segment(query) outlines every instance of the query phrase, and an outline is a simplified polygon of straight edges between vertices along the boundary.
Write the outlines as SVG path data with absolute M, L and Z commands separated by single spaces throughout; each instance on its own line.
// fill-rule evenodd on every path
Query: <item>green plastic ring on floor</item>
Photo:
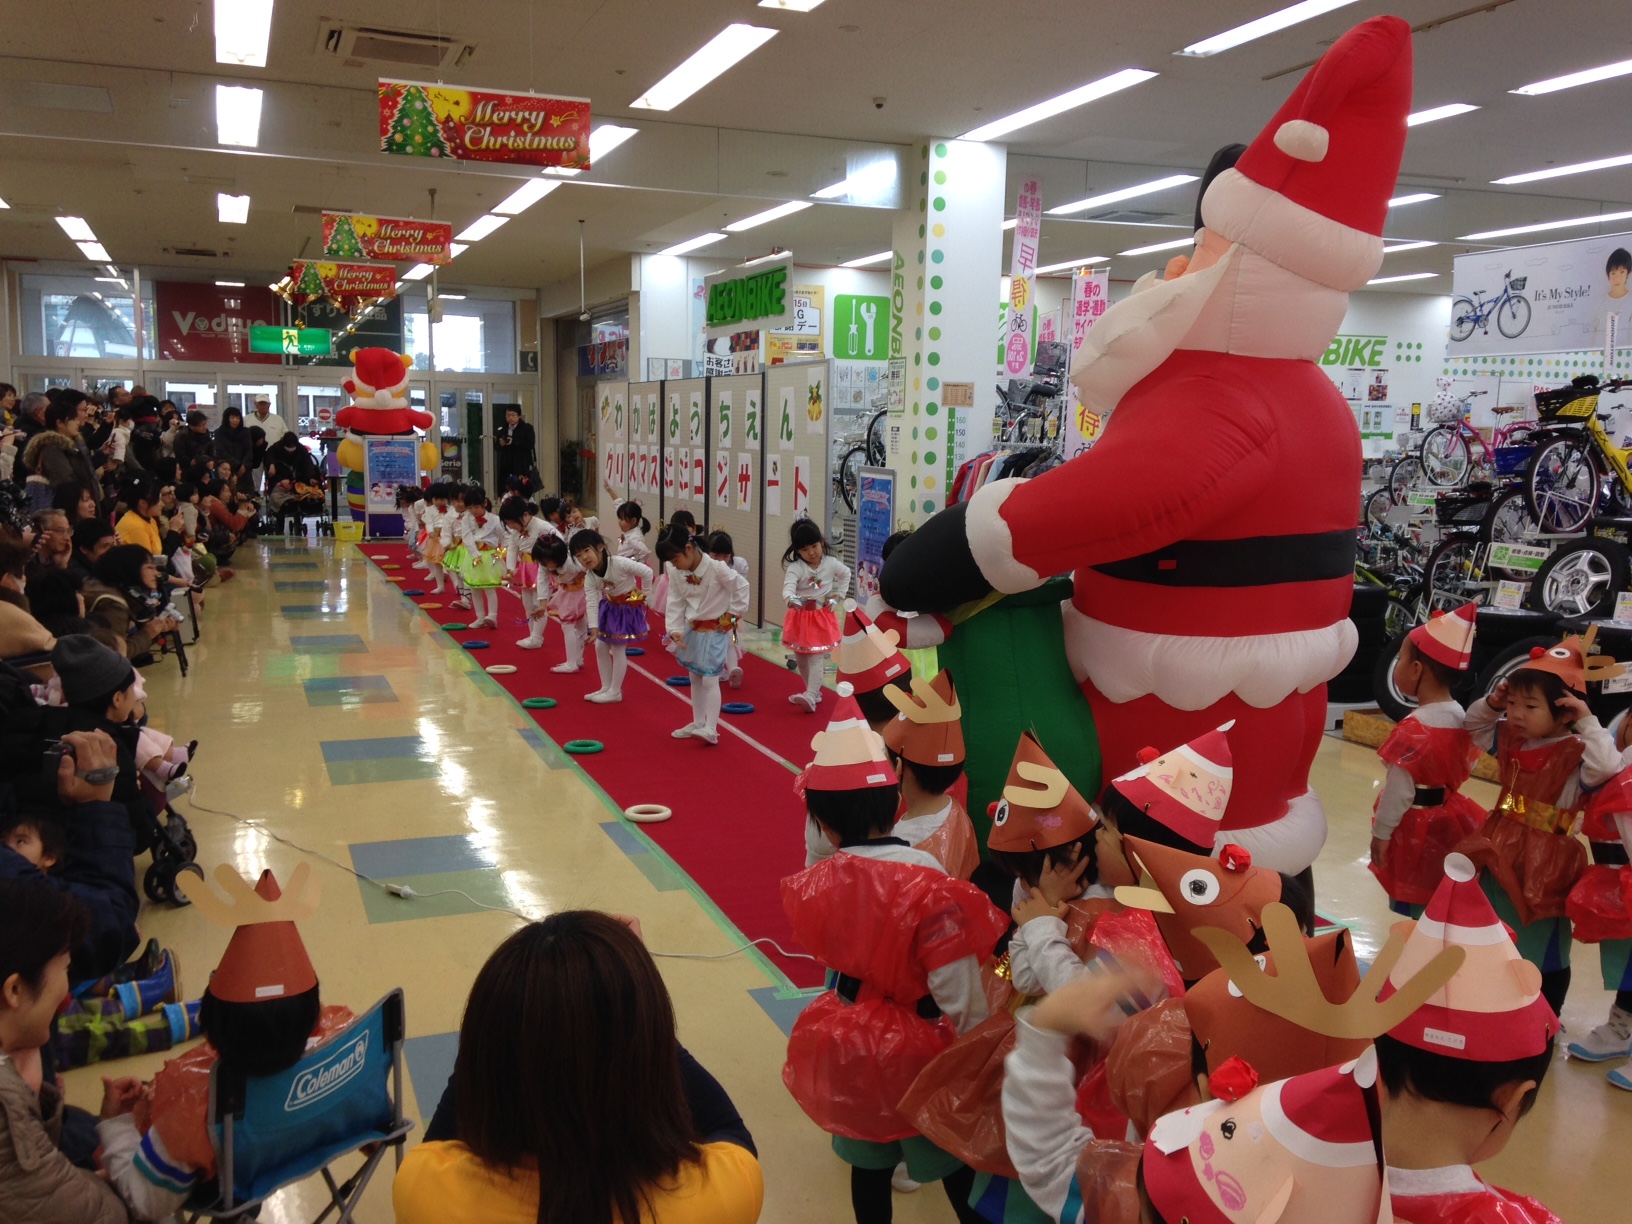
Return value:
M 561 746 L 563 751 L 572 755 L 589 755 L 599 753 L 604 750 L 604 746 L 600 741 L 583 739 L 564 742 Z
M 554 708 L 557 704 L 556 699 L 545 697 L 531 697 L 522 700 L 521 704 L 524 708 L 535 709 L 545 709 Z
M 462 631 L 467 629 L 468 625 L 464 623 L 454 622 L 444 623 L 440 626 L 443 630 L 450 631 Z

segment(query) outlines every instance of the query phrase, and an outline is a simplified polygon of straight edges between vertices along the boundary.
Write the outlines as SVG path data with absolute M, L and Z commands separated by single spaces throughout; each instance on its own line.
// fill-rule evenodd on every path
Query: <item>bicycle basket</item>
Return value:
M 1515 444 L 1496 448 L 1494 452 L 1495 475 L 1499 477 L 1516 476 L 1524 471 L 1535 448 L 1533 444 Z
M 1435 505 L 1435 519 L 1442 526 L 1476 526 L 1482 521 L 1492 497 L 1492 489 L 1488 483 L 1481 481 L 1479 485 L 1442 492 L 1437 495 Z
M 1462 419 L 1463 412 L 1462 404 L 1458 401 L 1446 404 L 1435 402 L 1429 404 L 1427 411 L 1428 418 L 1431 423 L 1441 425 L 1454 423 Z
M 1520 277 L 1509 281 L 1509 288 L 1515 292 L 1522 292 L 1526 287 L 1527 281 L 1527 277 Z
M 1567 387 L 1537 393 L 1535 397 L 1538 417 L 1543 420 L 1566 419 L 1583 419 L 1591 417 L 1596 410 L 1599 394 L 1597 386 L 1583 387 L 1572 385 Z

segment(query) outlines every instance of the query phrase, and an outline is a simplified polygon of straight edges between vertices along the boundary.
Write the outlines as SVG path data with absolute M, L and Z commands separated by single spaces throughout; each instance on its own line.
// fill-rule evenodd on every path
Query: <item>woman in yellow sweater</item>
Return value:
M 397 1224 L 755 1224 L 764 1201 L 763 1178 L 748 1130 L 723 1089 L 678 1043 L 671 999 L 634 922 L 591 911 L 566 911 L 519 930 L 495 951 L 476 978 L 466 1007 L 455 1071 L 421 1145 L 407 1155 L 393 1187 Z

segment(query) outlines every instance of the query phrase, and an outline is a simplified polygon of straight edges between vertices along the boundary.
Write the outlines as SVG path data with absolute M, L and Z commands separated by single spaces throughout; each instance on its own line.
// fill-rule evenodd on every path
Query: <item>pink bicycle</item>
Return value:
M 1528 435 L 1537 428 L 1538 422 L 1532 419 L 1518 421 L 1495 429 L 1490 444 L 1468 421 L 1472 399 L 1489 392 L 1476 390 L 1460 401 L 1453 411 L 1453 419 L 1439 423 L 1425 435 L 1419 451 L 1424 478 L 1429 485 L 1444 488 L 1459 486 L 1466 482 L 1476 467 L 1495 475 L 1515 475 L 1523 466 L 1527 452 L 1510 452 L 1506 458 L 1499 453 L 1505 448 L 1525 446 Z M 1497 416 L 1506 416 L 1522 410 L 1517 406 L 1499 405 L 1492 410 Z M 1473 453 L 1474 443 L 1478 448 L 1478 458 Z

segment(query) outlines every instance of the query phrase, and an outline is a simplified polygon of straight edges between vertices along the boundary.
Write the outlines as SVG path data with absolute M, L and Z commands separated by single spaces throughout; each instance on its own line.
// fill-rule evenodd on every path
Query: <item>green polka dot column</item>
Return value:
M 905 486 L 898 495 L 898 513 L 917 524 L 943 507 L 957 465 L 985 446 L 995 403 L 993 388 L 991 302 L 1000 278 L 1006 154 L 1001 147 L 932 137 L 913 147 L 909 166 L 907 207 L 898 215 L 894 231 L 895 303 L 901 311 L 901 355 L 906 361 L 905 417 L 899 435 L 899 453 L 890 457 Z M 974 408 L 952 407 L 945 404 L 947 384 L 973 386 Z

